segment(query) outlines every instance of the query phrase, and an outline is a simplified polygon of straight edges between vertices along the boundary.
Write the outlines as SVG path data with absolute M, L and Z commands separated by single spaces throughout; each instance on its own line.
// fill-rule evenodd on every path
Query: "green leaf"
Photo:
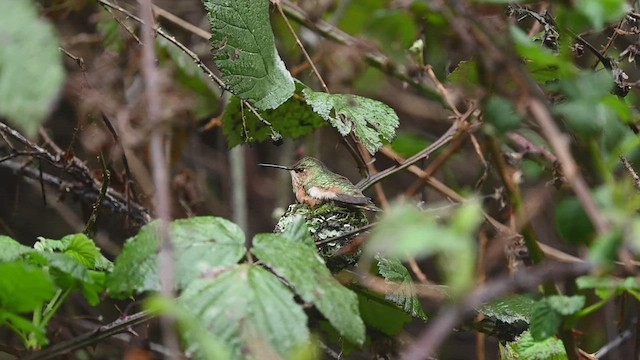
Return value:
M 37 132 L 38 127 L 50 111 L 64 80 L 64 73 L 61 53 L 58 49 L 59 43 L 53 27 L 39 16 L 33 1 L 26 1 L 0 0 L 0 9 L 3 19 L 0 23 L 0 116 L 7 118 L 23 130 L 29 136 L 34 136 Z
M 257 350 L 255 344 L 263 343 L 283 356 L 290 354 L 295 348 L 304 344 L 310 339 L 306 316 L 301 306 L 293 300 L 293 294 L 277 277 L 260 267 L 252 265 L 241 265 L 219 274 L 212 278 L 196 280 L 190 284 L 178 300 L 180 304 L 201 322 L 219 340 L 232 348 L 235 358 L 239 359 L 246 350 Z
M 0 325 L 7 321 L 12 327 L 14 331 L 17 330 L 23 333 L 27 333 L 36 337 L 37 344 L 42 345 L 46 345 L 48 342 L 45 335 L 45 329 L 41 327 L 37 326 L 32 322 L 17 314 L 12 312 L 8 312 L 0 309 Z
M 55 288 L 53 282 L 47 273 L 40 269 L 24 263 L 16 262 L 9 262 L 0 264 L 0 309 L 18 313 L 30 312 L 41 307 L 44 302 L 52 298 L 55 292 Z
M 383 145 L 382 140 L 392 141 L 395 136 L 395 132 L 399 124 L 399 119 L 394 110 L 385 104 L 378 101 L 359 96 L 347 94 L 330 94 L 304 89 L 303 93 L 306 101 L 321 117 L 328 121 L 344 136 L 353 132 L 372 155 Z
M 463 86 L 463 87 L 472 88 L 478 86 L 480 83 L 477 66 L 477 61 L 474 59 L 466 61 L 461 61 L 453 71 L 447 76 L 447 80 L 452 83 Z
M 300 297 L 307 302 L 313 303 L 316 307 L 345 338 L 357 344 L 363 344 L 365 337 L 365 328 L 358 310 L 358 302 L 356 294 L 343 286 L 333 277 L 314 247 L 298 242 L 291 241 L 279 234 L 259 234 L 254 237 L 252 252 L 263 262 L 279 276 L 285 279 L 293 288 Z
M 62 288 L 75 288 L 80 283 L 86 283 L 93 282 L 86 267 L 73 257 L 64 253 L 52 253 L 46 252 L 42 255 L 47 259 L 49 267 L 52 268 L 51 274 L 56 282 L 56 284 Z
M 478 201 L 470 201 L 457 207 L 451 218 L 450 224 L 446 225 L 442 223 L 435 212 L 425 212 L 411 206 L 399 206 L 388 211 L 375 228 L 365 250 L 365 254 L 372 258 L 378 254 L 399 257 L 404 257 L 408 255 L 419 257 L 437 256 L 439 266 L 454 297 L 460 295 L 472 287 L 475 280 L 475 233 L 482 215 Z
M 23 255 L 35 251 L 31 248 L 23 245 L 11 238 L 6 236 L 0 235 L 0 262 L 5 262 L 12 261 L 16 260 Z
M 392 148 L 401 155 L 405 157 L 410 157 L 416 154 L 426 148 L 431 143 L 422 136 L 410 133 L 404 133 L 400 132 L 397 136 L 391 145 Z
M 565 54 L 555 54 L 549 49 L 543 46 L 542 43 L 536 42 L 529 38 L 525 32 L 516 26 L 510 26 L 510 32 L 515 44 L 517 52 L 526 59 L 528 64 L 533 64 L 535 72 L 539 72 L 545 69 L 551 70 L 552 76 L 543 76 L 543 78 L 553 79 L 559 76 L 568 76 L 578 71 L 572 63 L 570 58 Z
M 555 221 L 557 229 L 564 240 L 571 244 L 587 244 L 591 242 L 595 234 L 595 230 L 580 201 L 575 196 L 561 201 L 555 207 Z
M 241 104 L 239 98 L 232 97 L 223 114 L 223 130 L 230 147 L 245 143 L 261 142 L 271 139 L 273 130 L 285 137 L 294 139 L 309 134 L 314 130 L 326 125 L 326 121 L 315 112 L 303 99 L 302 95 L 303 84 L 296 82 L 296 94 L 276 109 L 259 111 L 263 119 L 270 123 L 271 127 L 264 123 L 252 112 Z
M 640 281 L 634 277 L 628 277 L 624 279 L 621 279 L 610 276 L 599 276 L 585 275 L 587 276 L 582 276 L 576 279 L 576 284 L 579 289 L 594 289 L 597 296 L 598 296 L 602 299 L 608 299 L 625 291 L 627 291 L 636 296 L 638 290 L 640 290 Z
M 41 252 L 61 252 L 73 258 L 85 267 L 89 269 L 101 270 L 105 270 L 109 271 L 113 268 L 113 264 L 101 254 L 100 250 L 91 239 L 82 233 L 64 236 L 61 240 L 55 240 L 38 237 L 39 241 L 34 244 L 34 248 Z
M 557 333 L 559 327 L 562 322 L 562 317 L 547 301 L 540 301 L 533 307 L 533 312 L 531 317 L 530 328 L 531 335 L 535 341 L 541 341 L 553 336 Z
M 567 358 L 563 343 L 558 339 L 553 337 L 540 341 L 535 341 L 529 331 L 526 331 L 515 340 L 516 341 L 506 343 L 504 346 L 500 345 L 500 351 L 501 359 L 506 360 L 566 360 Z
M 268 0 L 205 0 L 204 4 L 207 11 L 212 33 L 211 43 L 213 48 L 213 57 L 216 65 L 222 74 L 222 78 L 233 94 L 243 99 L 253 101 L 256 107 L 262 109 L 273 109 L 279 106 L 293 95 L 295 88 L 293 79 L 278 54 L 270 24 Z
M 415 317 L 427 321 L 427 317 L 418 298 L 417 299 L 413 280 L 409 272 L 403 264 L 396 258 L 388 258 L 380 256 L 376 256 L 379 274 L 384 278 L 386 283 L 397 285 L 396 289 L 389 293 L 385 294 L 386 299 L 399 306 L 407 313 Z
M 387 302 L 386 300 L 378 295 L 368 292 L 364 293 L 358 291 L 359 310 L 362 318 L 365 324 L 389 336 L 395 336 L 401 332 L 407 324 L 411 322 L 412 318 L 407 313 L 396 306 Z
M 499 320 L 506 323 L 511 324 L 519 321 L 523 321 L 529 324 L 534 307 L 537 302 L 529 297 L 520 295 L 511 295 L 506 297 L 482 306 L 478 311 L 489 317 L 494 317 Z
M 212 268 L 234 265 L 245 255 L 244 235 L 238 226 L 227 220 L 220 218 L 206 216 L 173 221 L 171 225 L 171 236 L 174 247 L 176 272 L 176 280 L 180 289 Z M 135 291 L 139 292 L 160 289 L 160 284 L 157 265 L 158 261 L 159 239 L 157 234 L 159 222 L 152 222 L 141 229 L 137 235 L 127 241 L 122 252 L 116 261 L 114 269 L 107 279 L 107 286 L 112 296 L 126 297 Z
M 577 312 L 583 308 L 585 303 L 585 297 L 580 295 L 568 296 L 553 295 L 545 298 L 545 300 L 549 305 L 553 309 L 562 315 L 566 316 L 571 315 Z
M 631 8 L 625 0 L 579 0 L 575 5 L 575 10 L 587 17 L 596 31 L 600 31 L 605 24 L 615 22 L 623 18 Z
M 493 126 L 497 133 L 501 135 L 518 128 L 523 120 L 522 115 L 518 113 L 515 107 L 508 98 L 500 96 L 491 96 L 484 104 L 484 119 Z
M 160 289 L 159 277 L 157 271 L 157 252 L 159 248 L 159 241 L 157 234 L 158 222 L 155 221 L 142 227 L 138 233 L 134 237 L 127 240 L 121 254 L 116 258 L 113 271 L 107 278 L 107 287 L 109 292 L 112 297 L 126 297 L 135 291 L 140 292 Z

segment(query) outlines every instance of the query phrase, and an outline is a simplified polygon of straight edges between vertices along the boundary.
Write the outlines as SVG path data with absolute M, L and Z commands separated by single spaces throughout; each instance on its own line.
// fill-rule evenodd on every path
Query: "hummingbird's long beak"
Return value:
M 257 165 L 264 167 L 268 167 L 282 169 L 290 171 L 294 170 L 293 169 L 293 168 L 281 165 L 271 164 L 261 163 Z

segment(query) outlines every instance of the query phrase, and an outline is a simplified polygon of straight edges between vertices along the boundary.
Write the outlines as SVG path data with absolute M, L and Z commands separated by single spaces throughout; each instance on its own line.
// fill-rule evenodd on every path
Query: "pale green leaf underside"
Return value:
M 313 110 L 329 122 L 345 137 L 352 131 L 372 155 L 381 148 L 384 140 L 391 142 L 394 138 L 399 122 L 399 118 L 393 109 L 381 102 L 360 96 L 347 94 L 331 94 L 304 89 L 303 93 L 308 104 L 312 106 Z
M 359 313 L 357 295 L 340 284 L 332 275 L 314 248 L 302 242 L 290 240 L 278 234 L 259 234 L 254 238 L 252 251 L 255 255 L 279 276 L 285 279 L 304 300 L 314 304 L 319 311 L 325 316 L 338 332 L 352 342 L 362 344 L 365 338 L 365 328 Z
M 50 24 L 39 18 L 35 7 L 31 1 L 0 0 L 0 12 L 2 16 L 0 23 L 0 116 L 6 117 L 30 136 L 35 135 L 38 127 L 48 112 L 64 80 L 64 74 L 61 54 L 58 48 L 58 42 L 53 28 Z
M 278 54 L 270 24 L 268 0 L 206 0 L 204 1 L 213 35 L 211 39 L 214 62 L 222 74 L 222 78 L 233 94 L 243 99 L 252 101 L 258 109 L 272 109 L 278 107 L 293 95 L 295 88 L 293 79 Z
M 309 341 L 310 336 L 307 326 L 307 318 L 301 306 L 294 301 L 292 292 L 276 277 L 263 268 L 252 265 L 240 265 L 211 279 L 196 280 L 187 287 L 178 301 L 220 340 L 232 349 L 236 359 L 244 358 L 242 352 L 251 349 L 250 345 L 265 347 L 278 353 L 283 357 L 290 354 L 293 350 Z

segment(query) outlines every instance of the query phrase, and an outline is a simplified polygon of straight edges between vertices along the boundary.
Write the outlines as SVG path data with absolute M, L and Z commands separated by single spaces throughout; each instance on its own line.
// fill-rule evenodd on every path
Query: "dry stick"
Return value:
M 283 10 L 281 3 L 278 0 L 275 4 L 289 30 L 293 36 L 296 42 L 312 69 L 312 70 L 320 82 L 322 87 L 325 92 L 329 93 L 329 90 L 325 82 L 320 74 L 311 58 L 295 32 Z
M 36 180 L 40 180 L 39 171 L 16 161 L 8 161 L 18 156 L 31 156 L 44 161 L 74 178 L 76 182 L 66 181 L 58 177 L 43 172 L 42 181 L 57 188 L 63 193 L 69 193 L 93 203 L 97 199 L 100 189 L 91 172 L 82 161 L 75 157 L 68 159 L 63 158 L 63 151 L 56 146 L 51 146 L 58 152 L 55 156 L 42 147 L 30 141 L 17 131 L 0 121 L 0 135 L 12 150 L 12 154 L 8 155 L 4 160 L 0 162 L 0 166 L 8 168 L 17 173 Z M 112 211 L 126 216 L 128 208 L 126 204 L 125 196 L 112 189 L 108 189 L 103 205 Z M 150 219 L 147 209 L 136 203 L 131 203 L 131 217 L 139 224 L 146 224 Z M 7 135 L 9 135 L 27 148 L 32 149 L 28 151 L 17 151 Z M 44 132 L 45 141 L 51 142 Z
M 154 316 L 147 312 L 141 312 L 120 318 L 109 324 L 99 327 L 93 331 L 88 332 L 75 338 L 57 344 L 31 354 L 23 358 L 23 360 L 44 360 L 53 359 L 71 352 L 88 346 L 119 333 L 127 331 L 133 326 L 144 323 L 152 319 Z
M 160 247 L 158 257 L 158 264 L 162 295 L 169 299 L 174 298 L 175 278 L 175 265 L 173 259 L 173 247 L 170 236 L 169 225 L 171 218 L 171 200 L 169 180 L 170 174 L 165 152 L 165 131 L 160 109 L 159 76 L 155 61 L 156 55 L 154 43 L 155 31 L 153 27 L 154 23 L 151 0 L 144 0 L 139 4 L 141 16 L 145 23 L 142 27 L 142 38 L 143 42 L 142 57 L 142 76 L 145 85 L 144 90 L 147 103 L 147 123 L 154 124 L 150 136 L 150 151 L 152 175 L 155 187 L 155 206 L 156 214 L 159 219 L 158 235 L 160 240 Z M 180 346 L 178 341 L 174 319 L 165 315 L 160 318 L 163 342 L 172 353 L 180 354 Z
M 364 179 L 356 185 L 362 190 L 366 189 L 387 177 L 388 177 L 404 169 L 425 158 L 428 158 L 432 153 L 448 143 L 456 136 L 465 131 L 466 131 L 468 125 L 462 120 L 456 120 L 448 130 L 438 139 L 433 143 L 415 155 L 403 162 L 402 164 L 393 166 L 382 171 L 376 174 Z
M 464 298 L 461 304 L 449 307 L 429 323 L 426 329 L 419 335 L 417 340 L 402 357 L 403 360 L 421 360 L 430 356 L 435 356 L 438 348 L 448 335 L 451 330 L 467 316 L 475 312 L 479 306 L 509 293 L 534 289 L 538 286 L 547 282 L 562 280 L 589 273 L 593 269 L 593 265 L 589 263 L 581 263 L 577 264 L 542 264 L 535 268 L 520 271 L 511 276 L 505 276 L 479 286 Z
M 448 146 L 444 153 L 443 153 L 435 159 L 423 170 L 423 174 L 404 192 L 404 197 L 410 198 L 414 196 L 423 186 L 427 184 L 427 181 L 452 155 L 456 153 L 464 141 L 464 136 L 460 136 L 454 140 L 450 146 Z
M 153 9 L 156 14 L 192 33 L 208 41 L 211 37 L 211 33 L 196 26 L 188 22 L 168 11 L 154 4 L 152 5 Z
M 531 99 L 528 104 L 528 109 L 540 126 L 545 137 L 556 154 L 558 160 L 562 167 L 563 173 L 568 183 L 572 187 L 590 219 L 601 236 L 607 232 L 609 225 L 604 217 L 600 212 L 593 198 L 585 181 L 580 174 L 577 165 L 570 152 L 569 145 L 569 140 L 567 136 L 561 133 L 554 121 L 547 107 L 543 105 L 541 101 L 537 99 Z
M 633 168 L 626 157 L 623 155 L 621 155 L 620 158 L 623 165 L 629 173 L 633 179 L 636 187 L 639 191 L 640 189 L 640 177 L 637 172 Z

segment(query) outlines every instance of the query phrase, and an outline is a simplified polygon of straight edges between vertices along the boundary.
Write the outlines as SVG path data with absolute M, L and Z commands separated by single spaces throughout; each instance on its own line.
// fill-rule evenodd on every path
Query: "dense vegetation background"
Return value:
M 640 78 L 634 58 L 640 50 L 640 10 L 636 1 L 586 0 L 556 2 L 325 0 L 284 1 L 248 0 L 117 1 L 99 0 L 0 0 L 0 358 L 146 359 L 155 358 L 358 359 L 362 358 L 443 359 L 629 359 L 640 356 L 638 255 L 640 251 L 638 97 Z M 295 201 L 288 172 L 259 167 L 258 163 L 292 164 L 306 154 L 322 160 L 333 171 L 345 175 L 385 211 L 365 214 L 354 208 L 288 206 Z

